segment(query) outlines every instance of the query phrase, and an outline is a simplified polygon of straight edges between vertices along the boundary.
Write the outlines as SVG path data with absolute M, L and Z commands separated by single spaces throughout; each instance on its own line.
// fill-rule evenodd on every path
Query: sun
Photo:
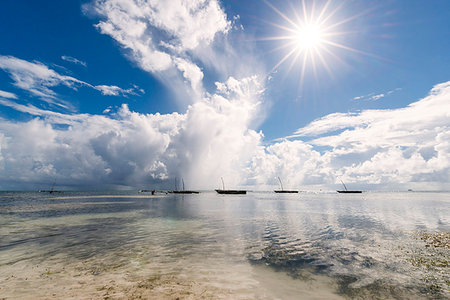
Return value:
M 296 47 L 303 50 L 307 50 L 316 49 L 322 45 L 323 35 L 322 29 L 319 25 L 315 24 L 308 24 L 299 29 L 296 33 L 294 37 L 296 42 Z
M 342 6 L 330 0 L 326 1 L 320 1 L 321 5 L 317 4 L 315 0 L 309 1 L 309 8 L 306 4 L 305 0 L 302 0 L 297 6 L 291 5 L 290 16 L 282 12 L 276 7 L 268 2 L 267 0 L 263 0 L 269 7 L 281 17 L 281 23 L 267 22 L 278 30 L 278 34 L 274 36 L 262 38 L 264 40 L 278 41 L 278 47 L 274 50 L 280 50 L 285 53 L 275 65 L 270 72 L 273 72 L 283 64 L 290 61 L 289 70 L 298 66 L 300 66 L 302 81 L 307 66 L 311 67 L 316 74 L 318 67 L 324 67 L 329 74 L 333 76 L 330 67 L 330 58 L 340 60 L 335 51 L 338 48 L 367 55 L 368 54 L 345 45 L 340 40 L 349 32 L 344 30 L 345 24 L 362 15 L 354 15 L 344 19 L 338 19 L 337 15 Z

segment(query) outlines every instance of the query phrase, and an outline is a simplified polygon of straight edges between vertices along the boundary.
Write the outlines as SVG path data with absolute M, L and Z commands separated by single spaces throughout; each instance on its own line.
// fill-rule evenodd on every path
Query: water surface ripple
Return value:
M 162 195 L 154 196 L 129 192 L 67 192 L 55 195 L 42 193 L 2 192 L 0 196 L 0 299 L 79 299 L 132 299 L 136 298 L 189 299 L 445 299 L 450 297 L 449 278 L 449 193 L 366 193 L 355 195 L 301 193 L 296 195 L 255 192 L 244 195 L 219 195 L 207 192 L 196 195 Z

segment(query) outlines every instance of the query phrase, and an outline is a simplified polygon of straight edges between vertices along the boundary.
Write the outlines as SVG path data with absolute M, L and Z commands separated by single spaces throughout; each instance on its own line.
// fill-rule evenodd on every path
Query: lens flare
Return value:
M 367 13 L 367 11 L 347 18 L 342 18 L 342 14 L 338 13 L 342 8 L 344 1 L 336 6 L 334 1 L 320 2 L 324 5 L 317 5 L 315 1 L 308 2 L 311 7 L 307 7 L 305 0 L 302 0 L 301 5 L 295 6 L 291 5 L 292 9 L 290 12 L 293 16 L 288 16 L 266 0 L 263 1 L 282 18 L 282 23 L 269 22 L 269 24 L 281 30 L 279 35 L 263 38 L 262 40 L 278 41 L 281 44 L 274 50 L 284 50 L 285 54 L 281 58 L 275 65 L 270 72 L 273 72 L 286 62 L 291 61 L 288 70 L 299 67 L 301 72 L 301 83 L 302 83 L 307 66 L 311 66 L 315 74 L 317 74 L 317 68 L 324 67 L 331 77 L 333 77 L 330 66 L 330 58 L 342 62 L 335 50 L 339 49 L 364 55 L 373 56 L 375 55 L 361 51 L 346 45 L 342 43 L 342 38 L 350 32 L 343 30 L 345 24 Z

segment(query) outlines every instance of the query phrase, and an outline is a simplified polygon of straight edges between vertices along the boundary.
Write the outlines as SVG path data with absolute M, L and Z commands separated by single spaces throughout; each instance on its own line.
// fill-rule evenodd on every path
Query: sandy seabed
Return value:
M 363 210 L 346 214 L 333 211 L 324 216 L 322 207 L 315 208 L 316 203 L 341 203 L 345 208 L 354 207 L 334 198 L 329 202 L 319 199 L 293 201 L 289 198 L 282 202 L 264 198 L 252 202 L 252 198 L 219 198 L 213 202 L 209 197 L 149 197 L 152 201 L 128 195 L 89 195 L 80 197 L 57 197 L 19 202 L 0 208 L 0 299 L 278 299 L 450 299 L 450 276 L 448 270 L 450 259 L 450 234 L 446 226 L 448 214 L 415 208 L 412 213 L 425 211 L 432 215 L 413 214 L 406 220 L 415 220 L 412 227 L 398 222 L 404 219 L 378 208 L 370 207 L 369 212 L 378 211 L 378 215 L 373 216 Z M 400 202 L 398 212 L 404 212 L 405 206 Z M 439 230 L 431 230 L 434 225 L 441 226 Z M 353 203 L 367 204 L 367 200 Z
M 126 264 L 119 260 L 111 261 L 109 257 L 102 261 L 92 259 L 64 265 L 60 263 L 42 262 L 42 264 L 30 265 L 25 262 L 18 262 L 0 272 L 0 299 L 278 299 L 346 299 L 333 293 L 334 284 L 331 279 L 325 276 L 316 276 L 306 281 L 296 280 L 282 272 L 275 272 L 264 266 L 252 266 L 241 264 L 225 267 L 214 268 L 217 262 L 202 264 L 190 262 L 187 267 L 185 262 L 181 261 L 170 269 L 162 263 L 144 264 L 137 259 Z M 53 260 L 61 260 L 54 256 Z

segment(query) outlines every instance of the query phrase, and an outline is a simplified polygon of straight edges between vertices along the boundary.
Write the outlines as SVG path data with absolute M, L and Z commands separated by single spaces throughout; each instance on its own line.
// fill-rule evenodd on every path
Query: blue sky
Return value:
M 277 184 L 275 177 L 281 176 L 286 185 L 304 189 L 335 188 L 341 179 L 355 186 L 366 189 L 445 189 L 450 180 L 449 147 L 445 137 L 449 137 L 450 3 L 446 1 L 238 1 L 197 0 L 186 2 L 177 0 L 136 2 L 132 0 L 74 1 L 35 1 L 7 0 L 2 2 L 0 15 L 0 189 L 36 189 L 56 179 L 60 186 L 69 189 L 102 188 L 169 187 L 175 177 L 183 177 L 195 188 L 214 188 L 222 175 L 233 185 L 268 189 Z

